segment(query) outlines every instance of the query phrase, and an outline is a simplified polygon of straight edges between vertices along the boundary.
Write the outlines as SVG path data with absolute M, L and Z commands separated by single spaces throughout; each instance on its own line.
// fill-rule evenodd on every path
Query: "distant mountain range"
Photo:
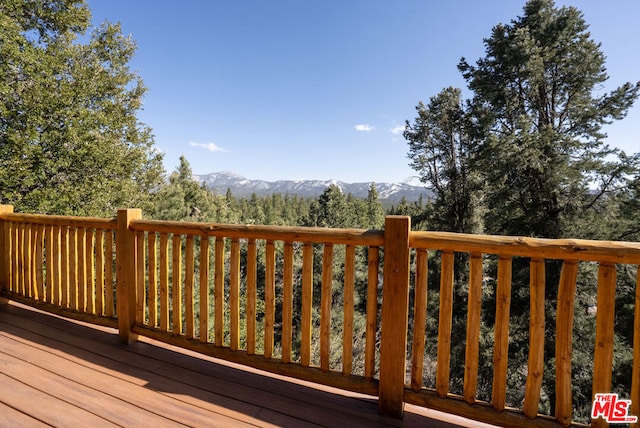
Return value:
M 367 198 L 370 183 L 347 183 L 335 180 L 281 180 L 272 182 L 260 180 L 250 180 L 231 172 L 215 172 L 202 175 L 193 175 L 196 181 L 205 183 L 210 189 L 215 191 L 219 194 L 225 194 L 229 188 L 233 195 L 239 197 L 249 197 L 254 193 L 259 196 L 264 196 L 276 193 L 294 195 L 302 197 L 319 197 L 327 187 L 333 184 L 339 187 L 345 195 L 351 193 L 354 197 Z M 382 202 L 399 203 L 404 196 L 407 201 L 416 201 L 422 196 L 425 200 L 432 197 L 432 193 L 428 188 L 402 183 L 375 183 L 379 198 Z

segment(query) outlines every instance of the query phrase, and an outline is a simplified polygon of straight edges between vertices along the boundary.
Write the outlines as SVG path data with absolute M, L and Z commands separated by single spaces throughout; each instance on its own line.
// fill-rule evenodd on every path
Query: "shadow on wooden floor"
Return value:
M 52 425 L 69 422 L 90 422 L 93 417 L 108 424 L 131 426 L 140 424 L 162 426 L 324 426 L 357 427 L 365 426 L 428 427 L 473 426 L 473 421 L 410 407 L 401 421 L 377 414 L 377 398 L 350 393 L 245 368 L 143 338 L 133 345 L 123 345 L 118 341 L 117 332 L 111 329 L 86 325 L 41 312 L 28 307 L 11 302 L 0 306 L 0 373 L 6 380 L 4 390 L 0 389 L 1 416 L 0 425 L 17 425 L 22 417 Z M 48 408 L 59 409 L 52 416 Z

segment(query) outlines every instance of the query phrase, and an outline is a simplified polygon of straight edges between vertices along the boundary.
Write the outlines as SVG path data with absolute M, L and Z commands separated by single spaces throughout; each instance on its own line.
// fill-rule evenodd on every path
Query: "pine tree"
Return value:
M 20 211 L 63 214 L 112 216 L 118 207 L 127 206 L 148 208 L 150 191 L 161 182 L 162 172 L 161 155 L 153 146 L 153 139 L 150 129 L 138 121 L 136 115 L 145 91 L 142 81 L 128 66 L 136 48 L 134 42 L 121 34 L 120 26 L 107 23 L 94 30 L 86 44 L 77 40 L 89 30 L 90 10 L 81 0 L 52 0 L 45 2 L 21 0 L 7 0 L 0 3 L 0 59 L 0 196 L 0 202 L 14 205 Z
M 573 7 L 556 8 L 552 0 L 531 0 L 524 6 L 524 15 L 508 25 L 499 24 L 493 28 L 491 37 L 485 40 L 486 56 L 472 65 L 463 58 L 458 66 L 474 95 L 471 105 L 474 123 L 478 126 L 479 141 L 475 148 L 475 159 L 486 180 L 485 198 L 488 206 L 487 227 L 490 233 L 527 235 L 551 238 L 565 236 L 571 231 L 574 238 L 583 237 L 584 230 L 573 227 L 584 212 L 596 207 L 595 198 L 627 184 L 626 179 L 638 171 L 638 160 L 604 144 L 603 125 L 623 118 L 638 96 L 640 85 L 627 83 L 605 94 L 599 94 L 600 87 L 608 78 L 599 44 L 592 40 L 582 14 Z M 590 194 L 589 189 L 595 183 L 600 189 L 595 196 Z M 615 162 L 606 160 L 617 157 Z
M 479 190 L 478 174 L 473 171 L 471 165 L 471 149 L 473 141 L 470 132 L 469 116 L 463 105 L 460 89 L 449 87 L 430 99 L 428 106 L 421 103 L 416 107 L 418 114 L 414 124 L 407 122 L 404 138 L 409 142 L 409 157 L 412 161 L 410 165 L 418 172 L 421 180 L 435 192 L 431 216 L 428 220 L 430 229 L 464 233 L 478 232 L 477 206 L 478 202 L 473 194 Z

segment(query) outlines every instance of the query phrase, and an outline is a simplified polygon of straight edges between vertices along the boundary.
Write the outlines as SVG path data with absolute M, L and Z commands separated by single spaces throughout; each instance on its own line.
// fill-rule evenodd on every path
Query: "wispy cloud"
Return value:
M 374 130 L 376 128 L 368 124 L 358 124 L 354 126 L 356 130 L 362 132 L 370 132 Z
M 193 147 L 200 147 L 208 150 L 215 153 L 216 152 L 227 152 L 229 151 L 213 143 L 202 143 L 190 141 L 189 145 Z
M 395 135 L 402 135 L 405 129 L 405 126 L 403 125 L 400 125 L 390 128 L 390 132 Z

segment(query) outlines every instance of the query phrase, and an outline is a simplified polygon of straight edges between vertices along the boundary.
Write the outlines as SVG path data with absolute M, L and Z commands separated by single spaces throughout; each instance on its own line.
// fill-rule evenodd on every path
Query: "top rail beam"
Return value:
M 337 229 L 313 227 L 300 227 L 278 226 L 219 224 L 184 222 L 178 222 L 151 220 L 137 220 L 132 222 L 131 228 L 138 231 L 201 235 L 241 239 L 262 239 L 311 243 L 326 243 L 368 246 L 382 246 L 384 242 L 384 232 L 376 230 L 354 229 Z
M 573 239 L 548 239 L 525 237 L 462 234 L 446 232 L 412 232 L 410 236 L 410 247 L 416 248 L 460 252 L 475 252 L 505 256 L 529 257 L 540 259 L 554 259 L 619 263 L 640 264 L 640 243 L 630 242 L 597 241 Z
M 2 213 L 0 219 L 5 221 L 43 225 L 64 226 L 76 227 L 93 228 L 107 230 L 117 230 L 117 220 L 104 218 L 51 215 L 30 214 L 16 213 Z

